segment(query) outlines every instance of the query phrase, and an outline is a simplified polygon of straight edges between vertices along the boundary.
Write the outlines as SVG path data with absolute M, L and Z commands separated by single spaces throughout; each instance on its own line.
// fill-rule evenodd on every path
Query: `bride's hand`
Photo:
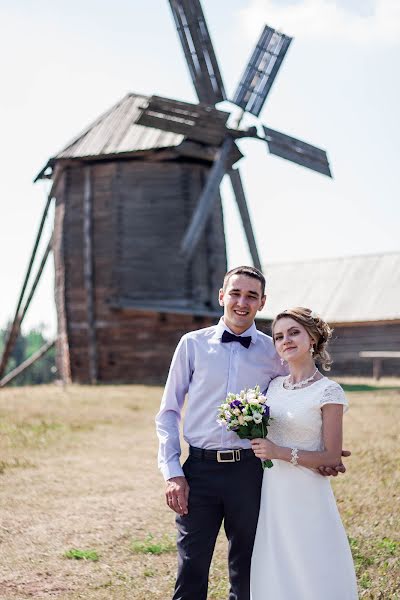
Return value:
M 251 445 L 254 452 L 256 456 L 262 460 L 266 460 L 276 458 L 276 453 L 278 446 L 272 442 L 268 438 L 262 439 L 264 438 L 258 438 L 251 440 Z
M 346 472 L 346 468 L 343 463 L 344 462 L 340 462 L 337 466 L 333 467 L 320 466 L 318 469 L 321 475 L 326 476 L 331 476 L 335 477 L 340 473 L 344 473 Z M 343 457 L 349 457 L 351 454 L 351 452 L 347 450 L 342 450 L 341 455 Z

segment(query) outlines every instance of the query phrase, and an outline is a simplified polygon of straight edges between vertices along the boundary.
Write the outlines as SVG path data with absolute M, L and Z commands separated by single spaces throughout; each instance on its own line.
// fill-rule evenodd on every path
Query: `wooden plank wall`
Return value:
M 192 263 L 186 268 L 178 251 L 182 235 L 189 221 L 208 168 L 190 162 L 176 163 L 161 163 L 136 161 L 96 163 L 91 165 L 92 201 L 93 286 L 93 306 L 91 313 L 95 326 L 97 377 L 99 382 L 159 382 L 165 379 L 175 345 L 183 333 L 211 323 L 210 318 L 201 323 L 191 315 L 160 315 L 154 312 L 112 310 L 111 301 L 121 295 L 142 301 L 181 300 L 183 304 L 197 300 L 206 308 L 218 307 L 217 294 L 226 270 L 226 257 L 221 204 L 216 207 Z M 56 293 L 59 322 L 64 313 L 67 346 L 59 350 L 62 378 L 70 370 L 72 381 L 89 382 L 91 378 L 89 361 L 91 332 L 88 322 L 88 297 L 85 289 L 84 260 L 84 166 L 68 167 L 67 184 L 57 197 L 58 213 L 58 239 L 63 241 L 56 259 L 63 267 L 65 305 L 60 301 L 61 279 L 56 279 Z
M 217 205 L 192 263 L 186 264 L 180 252 L 180 245 L 199 197 L 208 170 L 205 166 L 182 162 L 154 163 L 138 162 L 119 163 L 118 204 L 118 254 L 115 265 L 119 287 L 117 293 L 122 297 L 139 301 L 152 299 L 154 301 L 175 300 L 178 305 L 189 305 L 194 297 L 197 303 L 209 307 L 215 305 L 217 289 L 226 269 L 226 256 L 221 204 Z
M 161 384 L 165 383 L 173 353 L 180 338 L 186 332 L 210 325 L 214 323 L 210 318 L 197 319 L 189 315 L 165 314 L 161 315 L 153 312 L 130 311 L 117 313 L 115 320 L 107 323 L 99 323 L 97 329 L 100 380 L 106 382 L 128 382 Z
M 333 325 L 334 331 L 329 350 L 334 361 L 330 372 L 331 376 L 340 375 L 355 375 L 372 376 L 372 359 L 359 358 L 359 352 L 366 350 L 379 350 L 394 351 L 399 350 L 400 330 L 400 323 L 394 323 L 386 322 L 377 324 Z M 383 360 L 382 376 L 400 376 L 400 360 L 396 359 Z M 256 326 L 269 335 L 271 334 L 270 327 L 271 323 L 267 321 L 258 321 Z
M 332 373 L 368 375 L 372 375 L 372 359 L 359 358 L 358 353 L 365 350 L 372 351 L 374 350 L 381 351 L 399 350 L 400 332 L 400 324 L 385 322 L 387 323 L 346 326 L 334 326 L 334 331 L 331 348 L 335 362 L 332 368 Z M 400 376 L 400 359 L 383 360 L 382 375 Z

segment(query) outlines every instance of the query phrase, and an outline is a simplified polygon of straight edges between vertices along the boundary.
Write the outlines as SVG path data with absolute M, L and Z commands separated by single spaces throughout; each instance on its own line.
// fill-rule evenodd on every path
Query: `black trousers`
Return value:
M 260 460 L 255 457 L 233 463 L 219 463 L 215 461 L 203 460 L 190 456 L 182 467 L 190 487 L 188 509 L 188 515 L 176 517 L 178 533 L 177 543 L 178 553 L 178 573 L 173 600 L 207 600 L 209 569 L 218 533 L 223 521 L 226 535 L 229 542 L 228 559 L 230 585 L 229 600 L 250 600 L 250 570 L 251 558 L 257 524 L 263 471 Z

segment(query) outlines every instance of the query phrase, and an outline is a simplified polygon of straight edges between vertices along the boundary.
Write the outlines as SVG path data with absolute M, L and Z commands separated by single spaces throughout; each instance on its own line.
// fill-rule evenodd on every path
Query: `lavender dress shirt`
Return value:
M 184 476 L 180 461 L 181 449 L 179 435 L 179 427 L 186 394 L 187 402 L 183 430 L 184 439 L 189 445 L 206 449 L 226 449 L 249 448 L 251 443 L 247 440 L 242 440 L 233 432 L 229 432 L 222 426 L 217 423 L 217 410 L 229 392 L 238 393 L 244 389 L 259 385 L 262 390 L 266 390 L 272 378 L 285 373 L 274 347 L 272 338 L 257 330 L 254 324 L 241 335 L 253 338 L 248 349 L 237 342 L 222 343 L 221 338 L 224 330 L 230 331 L 221 318 L 217 325 L 187 333 L 181 339 L 174 354 L 161 403 L 160 410 L 156 417 L 156 425 L 159 442 L 158 463 L 165 480 L 177 476 Z

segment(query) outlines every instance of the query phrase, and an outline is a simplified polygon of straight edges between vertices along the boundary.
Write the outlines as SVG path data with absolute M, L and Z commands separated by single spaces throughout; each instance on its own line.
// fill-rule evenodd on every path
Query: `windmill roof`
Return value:
M 177 147 L 184 139 L 184 135 L 142 125 L 136 123 L 141 113 L 141 108 L 149 100 L 148 96 L 129 93 L 101 116 L 71 141 L 62 150 L 49 160 L 46 166 L 38 175 L 37 179 L 42 177 L 47 167 L 52 165 L 56 160 L 81 158 L 102 157 L 170 147 Z
M 385 253 L 296 262 L 265 264 L 264 269 L 267 281 L 267 304 L 260 314 L 261 318 L 271 319 L 283 309 L 296 306 L 304 306 L 313 309 L 331 323 L 349 323 L 400 320 L 400 252 Z

